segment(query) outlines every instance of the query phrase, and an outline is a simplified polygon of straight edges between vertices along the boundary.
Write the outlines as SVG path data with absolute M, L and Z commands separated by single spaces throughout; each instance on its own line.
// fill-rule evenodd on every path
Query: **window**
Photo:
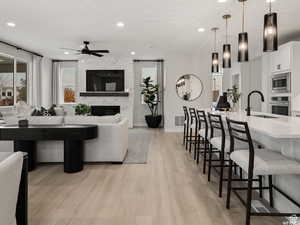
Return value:
M 1 94 L 0 99 L 0 106 L 12 106 L 19 101 L 23 101 L 27 102 L 27 63 L 16 60 L 14 57 L 0 55 L 0 90 Z
M 75 93 L 76 81 L 77 67 L 73 66 L 75 67 L 62 67 L 60 70 L 60 79 L 59 77 L 60 83 L 59 98 L 59 102 L 60 104 L 67 103 L 74 103 L 75 101 Z

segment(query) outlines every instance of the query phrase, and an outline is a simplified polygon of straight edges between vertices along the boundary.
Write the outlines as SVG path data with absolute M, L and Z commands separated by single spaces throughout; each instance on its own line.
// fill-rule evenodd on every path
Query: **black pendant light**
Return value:
M 245 17 L 245 2 L 248 0 L 239 0 L 237 1 L 242 2 L 243 6 L 243 10 L 242 27 L 242 33 L 239 33 L 238 40 L 238 62 L 246 62 L 249 60 L 248 45 L 248 33 L 244 31 Z
M 264 52 L 268 52 L 277 51 L 278 49 L 278 38 L 277 19 L 277 13 L 272 12 L 272 0 L 269 0 L 269 13 L 264 16 L 264 31 L 263 36 L 264 34 L 263 41 L 263 50 Z
M 216 28 L 212 28 L 212 30 L 214 33 L 214 47 L 212 55 L 212 73 L 218 73 L 219 71 L 219 58 L 218 53 L 216 49 L 216 33 L 218 29 L 219 28 L 214 27 Z
M 231 68 L 231 46 L 228 42 L 228 19 L 232 18 L 231 17 L 231 15 L 227 14 L 228 15 L 224 15 L 223 18 L 225 19 L 226 23 L 226 38 L 225 36 L 226 41 L 224 45 L 223 46 L 223 68 Z

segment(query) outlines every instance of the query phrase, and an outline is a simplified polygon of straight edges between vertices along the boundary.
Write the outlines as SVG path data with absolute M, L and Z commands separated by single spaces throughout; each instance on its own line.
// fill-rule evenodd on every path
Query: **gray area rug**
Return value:
M 147 162 L 148 154 L 150 146 L 151 136 L 152 136 L 151 131 L 152 130 L 148 130 L 145 128 L 135 128 L 133 129 L 129 129 L 129 145 L 127 154 L 126 158 L 124 162 L 126 164 L 146 164 Z

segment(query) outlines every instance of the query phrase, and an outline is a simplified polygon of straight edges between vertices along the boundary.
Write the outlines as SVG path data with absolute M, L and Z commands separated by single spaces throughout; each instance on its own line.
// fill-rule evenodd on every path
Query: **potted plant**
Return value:
M 143 99 L 144 103 L 146 103 L 151 113 L 150 115 L 146 115 L 145 118 L 147 124 L 149 128 L 158 128 L 162 120 L 162 115 L 158 115 L 159 92 L 159 85 L 157 84 L 153 84 L 153 80 L 151 80 L 151 77 L 147 77 L 143 79 L 143 83 L 141 84 L 142 88 L 141 94 L 143 95 Z
M 241 96 L 241 94 L 236 86 L 237 85 L 233 85 L 232 89 L 228 89 L 227 91 L 229 98 L 230 98 L 233 105 L 232 107 L 233 111 L 238 111 L 238 103 Z
M 89 105 L 85 104 L 77 104 L 75 107 L 75 115 L 89 115 L 91 111 L 91 107 Z

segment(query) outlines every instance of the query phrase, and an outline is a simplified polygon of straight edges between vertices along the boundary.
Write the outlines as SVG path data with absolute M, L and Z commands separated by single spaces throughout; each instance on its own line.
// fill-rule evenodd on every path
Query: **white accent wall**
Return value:
M 115 58 L 106 56 L 102 58 L 90 57 L 80 60 L 78 64 L 78 78 L 76 94 L 76 98 L 78 103 L 83 103 L 91 105 L 115 105 L 120 106 L 121 115 L 127 117 L 129 121 L 129 127 L 133 127 L 133 95 L 134 97 L 133 80 L 134 75 L 133 72 L 133 60 L 130 58 Z M 86 70 L 125 70 L 125 91 L 129 91 L 129 97 L 80 97 L 79 94 L 81 92 L 86 92 Z

